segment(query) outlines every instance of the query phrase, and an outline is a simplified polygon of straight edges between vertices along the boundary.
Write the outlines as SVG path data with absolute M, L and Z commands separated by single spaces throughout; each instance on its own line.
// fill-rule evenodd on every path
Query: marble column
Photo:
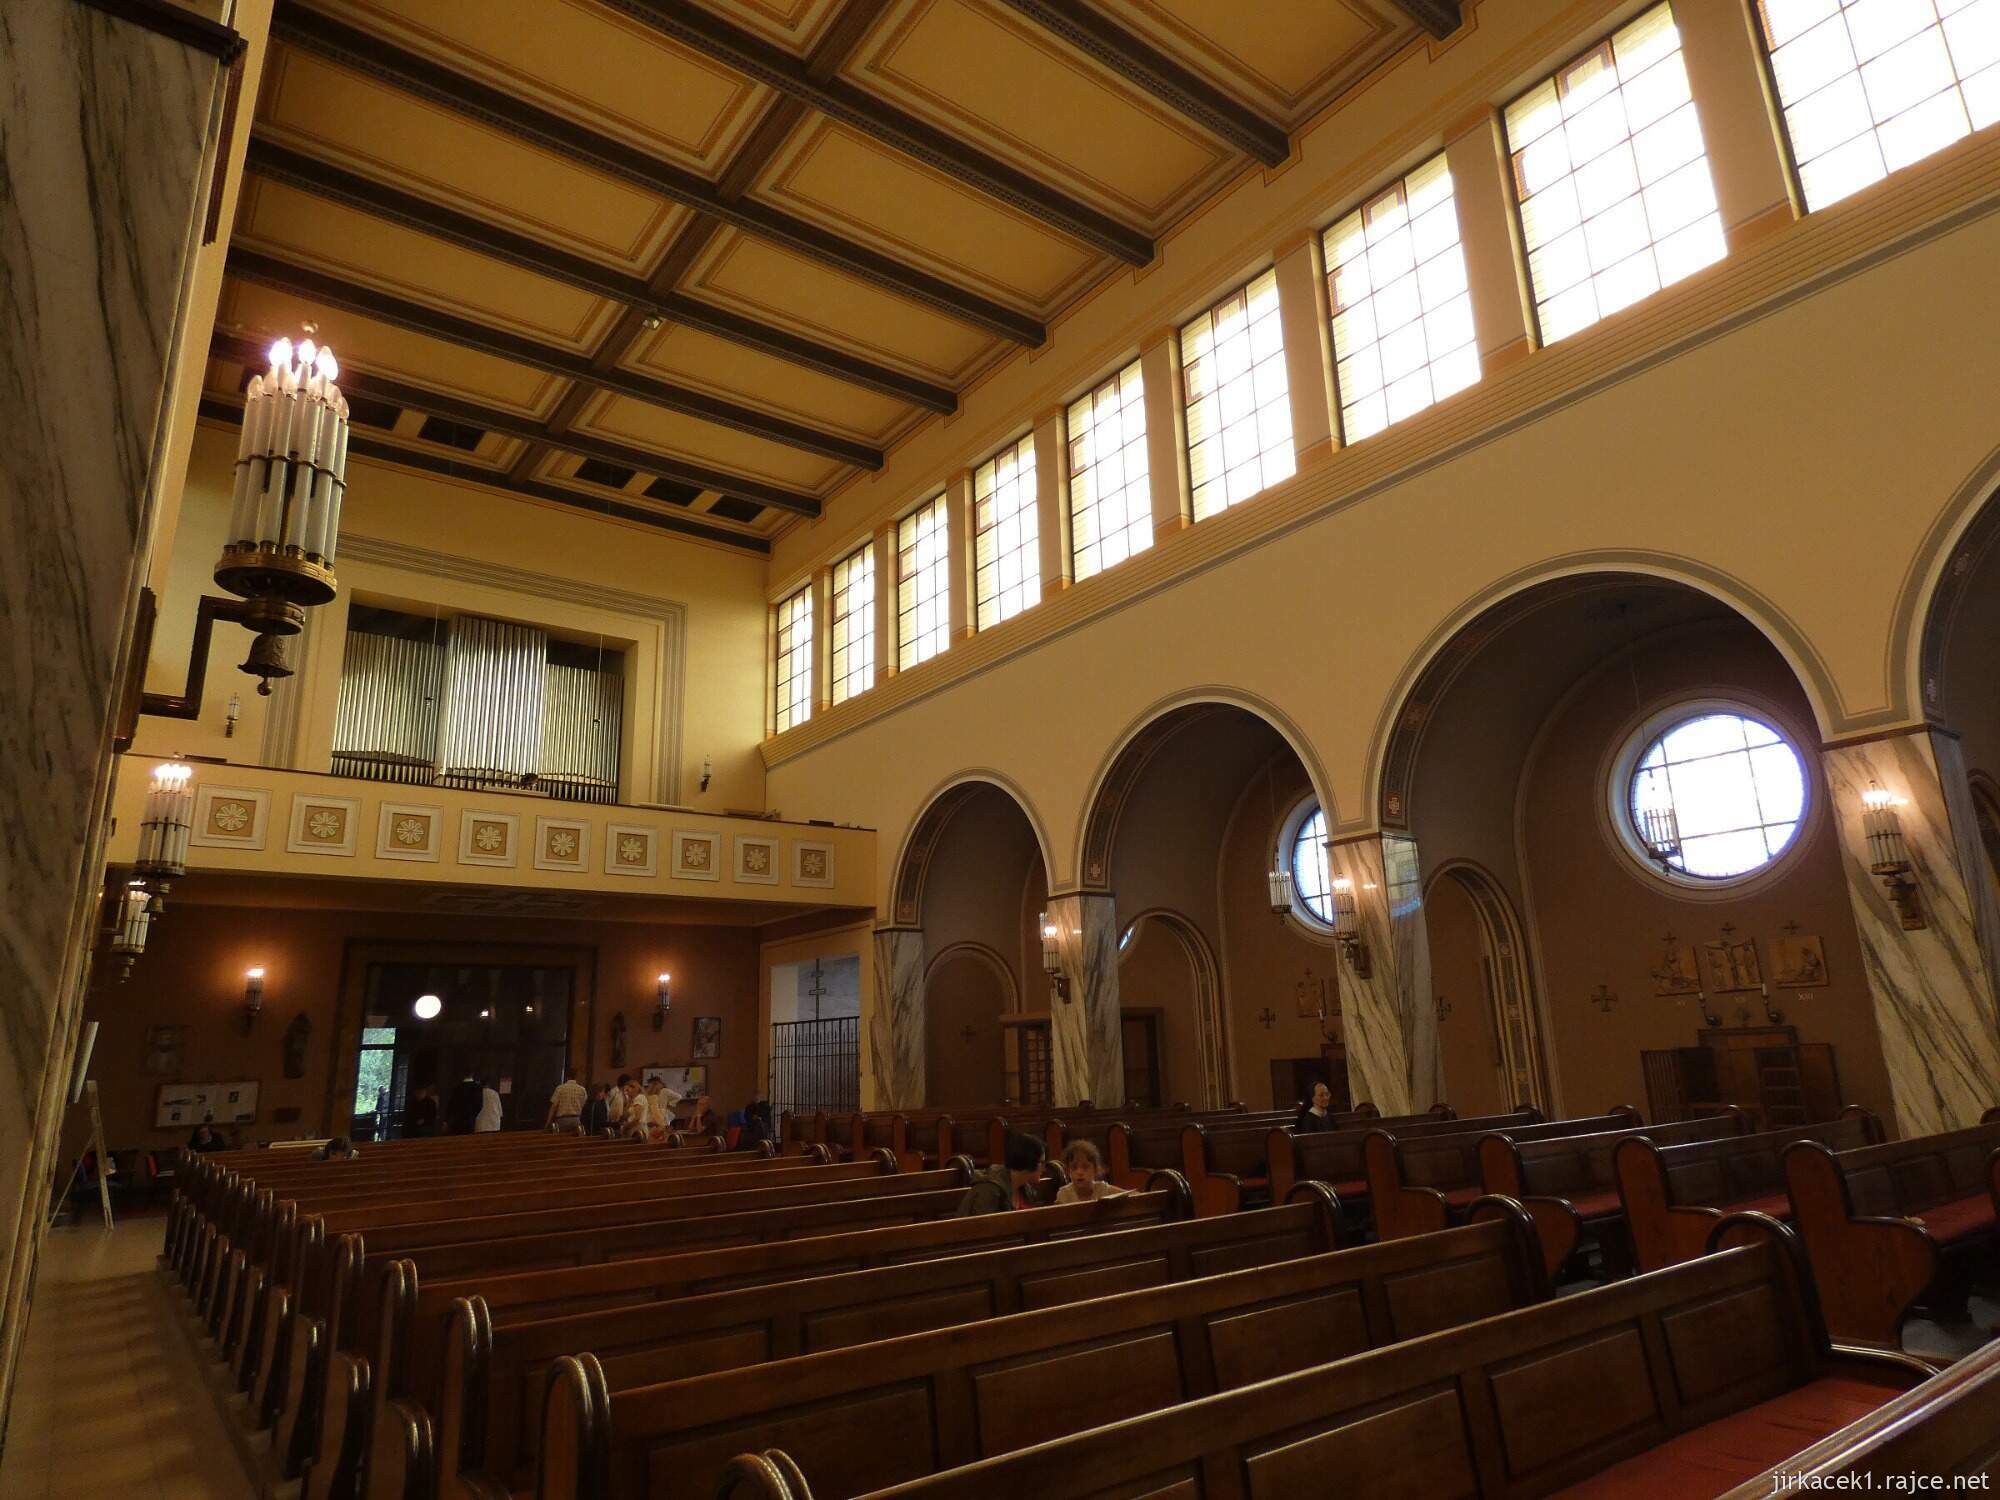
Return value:
M 1823 775 L 1841 840 L 1843 862 L 1892 1092 L 1896 1134 L 1906 1137 L 1969 1126 L 2000 1099 L 2000 1018 L 1996 1018 L 1995 988 L 1980 942 L 1981 903 L 1990 927 L 1994 920 L 1967 792 L 1958 818 L 1940 772 L 1949 766 L 1954 781 L 1964 780 L 1956 743 L 1921 726 L 1908 734 L 1856 744 L 1831 746 L 1822 752 Z M 1861 799 L 1873 783 L 1899 800 L 1898 815 L 1927 925 L 1906 930 L 1879 876 L 1871 875 Z
M 110 734 L 151 527 L 158 510 L 166 393 L 172 389 L 222 68 L 220 57 L 72 0 L 6 0 L 0 7 L 0 448 L 0 821 L 0 1325 L 0 1411 L 4 1409 L 51 1182 L 93 928 L 111 777 Z
M 1328 844 L 1330 875 L 1352 882 L 1368 965 L 1366 977 L 1344 955 L 1337 969 L 1352 1100 L 1373 1103 L 1385 1116 L 1425 1110 L 1442 1098 L 1442 1075 L 1416 842 L 1401 835 L 1382 835 Z
M 1088 1100 L 1099 1106 L 1124 1103 L 1124 1077 L 1117 953 L 1118 926 L 1114 898 L 1104 893 L 1075 893 L 1049 898 L 1045 920 L 1055 928 L 1061 973 L 1068 983 L 1068 1000 L 1052 995 L 1050 1002 L 1055 1103 L 1070 1106 Z
M 879 928 L 875 931 L 874 977 L 871 1009 L 865 1024 L 872 1087 L 864 1091 L 864 1109 L 908 1109 L 926 1103 L 926 1014 L 924 984 L 924 946 L 921 928 Z

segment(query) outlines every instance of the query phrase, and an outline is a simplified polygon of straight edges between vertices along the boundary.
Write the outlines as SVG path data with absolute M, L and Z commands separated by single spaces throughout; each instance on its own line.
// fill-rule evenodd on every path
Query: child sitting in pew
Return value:
M 965 1217 L 1030 1207 L 1035 1205 L 1034 1189 L 1041 1172 L 1045 1148 L 1040 1138 L 1014 1132 L 1007 1137 L 1003 1160 L 976 1174 L 955 1210 L 954 1217 Z
M 1123 1195 L 1130 1190 L 1104 1181 L 1104 1165 L 1098 1148 L 1091 1140 L 1081 1138 L 1069 1142 L 1064 1151 L 1063 1163 L 1071 1180 L 1057 1192 L 1055 1201 L 1058 1205 L 1104 1199 Z

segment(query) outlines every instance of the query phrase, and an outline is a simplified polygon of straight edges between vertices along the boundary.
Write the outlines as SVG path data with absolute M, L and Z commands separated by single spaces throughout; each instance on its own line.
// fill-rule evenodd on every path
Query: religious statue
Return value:
M 312 1030 L 311 1020 L 301 1011 L 287 1027 L 282 1038 L 284 1076 L 289 1079 L 300 1079 L 306 1077 L 306 1054 Z

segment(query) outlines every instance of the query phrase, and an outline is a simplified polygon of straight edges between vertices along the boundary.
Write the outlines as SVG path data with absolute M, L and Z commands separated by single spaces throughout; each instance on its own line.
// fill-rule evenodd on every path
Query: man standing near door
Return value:
M 482 1108 L 484 1091 L 478 1080 L 469 1071 L 452 1089 L 446 1107 L 446 1129 L 449 1134 L 459 1135 L 473 1133 Z
M 586 1091 L 578 1080 L 577 1070 L 573 1067 L 566 1070 L 564 1081 L 558 1085 L 552 1094 L 546 1124 L 547 1128 L 558 1133 L 577 1134 L 581 1128 L 580 1118 L 587 1099 Z

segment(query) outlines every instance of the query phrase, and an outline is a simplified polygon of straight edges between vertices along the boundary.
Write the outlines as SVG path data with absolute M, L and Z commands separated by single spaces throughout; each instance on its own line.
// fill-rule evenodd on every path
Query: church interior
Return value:
M 1826 1487 L 1984 1491 L 2000 1459 L 2000 0 L 7 0 L 0 26 L 0 1149 L 0 1500 L 732 1500 L 1755 1496 Z

